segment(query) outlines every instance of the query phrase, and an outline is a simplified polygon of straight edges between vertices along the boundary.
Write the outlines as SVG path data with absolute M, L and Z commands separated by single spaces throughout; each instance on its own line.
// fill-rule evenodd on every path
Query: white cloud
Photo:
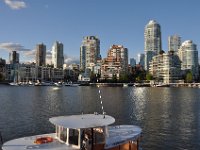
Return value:
M 4 0 L 5 3 L 12 9 L 16 10 L 26 8 L 26 3 L 24 1 L 20 0 Z
M 68 55 L 64 55 L 64 63 L 67 64 L 79 64 L 79 58 L 67 56 Z M 47 64 L 51 64 L 52 62 L 52 52 L 51 51 L 47 51 L 46 54 L 46 62 Z
M 79 58 L 74 57 L 70 57 L 66 55 L 65 56 L 64 63 L 69 64 L 75 64 L 73 63 L 78 64 L 79 64 Z
M 28 51 L 24 51 L 24 55 L 27 57 L 35 57 L 36 53 L 35 49 Z
M 10 52 L 11 51 L 30 51 L 30 49 L 25 49 L 24 46 L 20 45 L 22 44 L 9 42 L 7 43 L 0 43 L 0 49 L 2 49 Z

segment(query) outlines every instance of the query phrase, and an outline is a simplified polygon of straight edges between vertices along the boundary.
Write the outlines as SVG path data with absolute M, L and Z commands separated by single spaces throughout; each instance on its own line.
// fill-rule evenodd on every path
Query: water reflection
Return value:
M 144 118 L 144 110 L 146 106 L 146 101 L 148 101 L 148 96 L 146 96 L 147 92 L 146 93 L 147 88 L 141 87 L 137 88 L 132 88 L 130 92 L 130 96 L 132 103 L 132 112 L 131 117 L 134 118 L 139 121 L 139 120 L 143 120 Z
M 194 111 L 194 104 L 197 99 L 197 93 L 199 96 L 199 89 L 193 89 L 179 88 L 181 89 L 173 88 L 149 88 L 144 92 L 148 92 L 143 94 L 143 99 L 147 99 L 142 101 L 143 106 L 140 105 L 140 103 L 135 103 L 136 109 L 138 105 L 138 107 L 142 108 L 142 113 L 135 113 L 140 115 L 142 126 L 143 125 L 145 141 L 149 141 L 144 145 L 148 148 L 152 148 L 152 143 L 155 149 L 173 149 L 177 148 L 177 143 L 179 148 L 180 149 L 191 148 L 187 142 L 193 139 L 193 135 L 195 135 L 194 131 L 200 127 L 195 126 L 196 122 L 195 121 L 195 116 L 197 115 Z M 154 145 L 155 143 L 159 143 L 158 145 Z M 146 139 L 151 138 L 151 141 Z
M 143 130 L 143 134 L 142 145 L 143 149 L 163 150 L 176 149 L 184 150 L 185 149 L 198 149 L 200 146 L 200 103 L 199 99 L 200 95 L 200 89 L 190 88 L 161 88 L 131 87 L 124 88 L 120 87 L 100 87 L 104 109 L 106 113 L 115 117 L 116 119 L 116 124 L 133 124 L 140 125 Z M 102 113 L 98 90 L 100 90 L 96 87 L 63 87 L 56 89 L 52 87 L 21 87 L 1 86 L 0 94 L 1 98 L 0 103 L 0 130 L 2 133 L 5 140 L 26 136 L 44 133 L 53 132 L 54 130 L 53 126 L 49 123 L 48 119 L 53 116 L 76 114 L 97 112 Z

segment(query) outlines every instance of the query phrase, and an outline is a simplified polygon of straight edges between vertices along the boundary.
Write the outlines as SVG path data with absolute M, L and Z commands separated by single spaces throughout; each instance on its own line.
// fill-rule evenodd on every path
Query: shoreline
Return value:
M 200 83 L 176 83 L 162 84 L 158 84 L 142 83 L 109 83 L 105 82 L 103 83 L 80 83 L 79 86 L 97 86 L 112 87 L 199 87 L 200 89 Z M 0 85 L 9 85 L 9 82 L 0 82 Z M 51 86 L 57 86 L 55 85 L 48 85 Z M 42 86 L 44 85 L 39 85 Z

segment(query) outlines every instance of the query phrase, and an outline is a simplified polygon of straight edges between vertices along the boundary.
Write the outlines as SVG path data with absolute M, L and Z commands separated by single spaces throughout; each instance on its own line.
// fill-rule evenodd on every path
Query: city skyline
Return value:
M 197 18 L 199 17 L 198 1 L 192 0 L 189 5 L 187 0 L 183 0 L 181 3 L 172 1 L 172 0 L 161 2 L 157 0 L 150 2 L 141 1 L 135 2 L 128 0 L 124 2 L 118 0 L 100 1 L 95 1 L 90 0 L 84 1 L 61 0 L 57 1 L 53 0 L 45 0 L 41 1 L 37 0 L 32 1 L 22 0 L 2 0 L 0 3 L 0 19 L 3 20 L 0 31 L 0 57 L 8 61 L 9 53 L 12 50 L 17 50 L 20 54 L 20 62 L 35 60 L 35 48 L 37 44 L 44 43 L 47 47 L 47 56 L 49 54 L 54 42 L 58 41 L 62 42 L 64 46 L 65 62 L 70 62 L 79 61 L 81 40 L 85 36 L 97 36 L 100 40 L 100 53 L 104 59 L 105 58 L 108 50 L 111 45 L 116 44 L 123 45 L 129 49 L 129 58 L 137 58 L 138 53 L 144 53 L 144 29 L 146 24 L 152 19 L 157 21 L 161 25 L 162 39 L 162 46 L 164 51 L 168 51 L 168 36 L 176 34 L 180 36 L 183 42 L 186 40 L 192 40 L 196 43 L 198 48 L 200 41 L 199 37 L 200 33 L 198 29 L 200 22 Z

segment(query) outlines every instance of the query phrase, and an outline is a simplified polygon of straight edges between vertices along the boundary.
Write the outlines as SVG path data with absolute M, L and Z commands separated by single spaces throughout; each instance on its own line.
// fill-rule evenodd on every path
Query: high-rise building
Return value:
M 18 64 L 19 62 L 19 53 L 15 52 L 17 51 L 13 51 L 9 53 L 9 60 L 10 64 Z
M 122 74 L 126 74 L 128 71 L 128 49 L 123 47 L 122 45 L 112 45 L 108 51 L 107 56 L 107 58 L 103 59 L 102 65 L 101 68 L 101 78 L 106 79 L 104 78 L 113 79 L 111 78 L 115 75 L 118 79 L 121 73 Z
M 161 28 L 159 24 L 154 20 L 150 20 L 148 24 L 145 27 L 144 38 L 144 42 L 145 58 L 145 69 L 148 70 L 149 70 L 149 63 L 152 59 L 152 57 L 158 54 L 160 54 L 158 53 L 162 50 L 161 39 Z
M 144 66 L 145 62 L 144 64 L 145 58 L 145 54 L 141 54 L 143 53 L 139 54 L 138 55 L 138 64 L 140 64 L 143 68 Z
M 179 57 L 182 62 L 181 67 L 181 69 L 186 71 L 189 70 L 192 72 L 194 79 L 197 79 L 199 75 L 199 69 L 198 56 L 197 45 L 192 42 L 194 41 L 190 40 L 186 40 L 188 41 L 183 42 L 178 52 Z
M 42 44 L 38 44 L 36 47 L 36 65 L 39 66 L 45 66 L 46 64 L 46 44 L 45 46 L 42 42 Z
M 85 71 L 87 67 L 88 68 L 92 68 L 90 67 L 96 65 L 96 64 L 99 59 L 101 59 L 100 50 L 100 40 L 95 36 L 87 36 L 83 38 L 82 44 L 80 48 L 80 70 Z
M 176 54 L 178 54 L 178 49 L 180 48 L 181 44 L 181 37 L 177 35 L 172 35 L 174 36 L 169 36 L 168 39 L 168 50 L 174 52 Z
M 151 73 L 156 80 L 165 83 L 173 83 L 180 79 L 181 75 L 181 62 L 177 54 L 175 56 L 173 52 L 169 52 L 167 53 L 162 53 L 155 56 L 154 56 L 150 62 L 149 72 Z
M 130 58 L 130 63 L 131 67 L 135 67 L 136 65 L 136 60 L 134 58 Z
M 53 46 L 52 49 L 52 63 L 54 66 L 54 68 L 63 68 L 64 60 L 63 48 L 63 44 L 57 41 L 56 41 Z

